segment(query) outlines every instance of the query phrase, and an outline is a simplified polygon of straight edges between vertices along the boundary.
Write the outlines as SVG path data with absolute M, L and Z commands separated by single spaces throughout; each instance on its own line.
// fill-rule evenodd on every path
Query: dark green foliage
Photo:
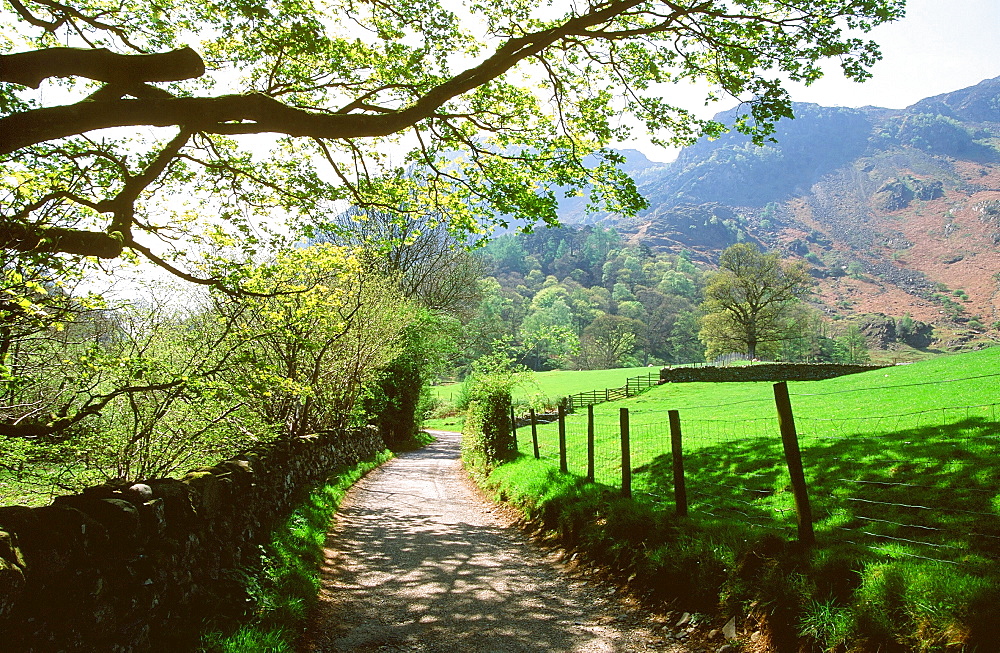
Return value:
M 498 392 L 480 394 L 471 402 L 465 422 L 463 443 L 469 442 L 463 449 L 463 455 L 469 454 L 468 458 L 488 468 L 510 461 L 516 454 L 510 421 L 511 397 L 510 392 L 496 391 Z
M 452 353 L 457 323 L 452 319 L 423 309 L 417 318 L 403 331 L 398 354 L 367 388 L 363 409 L 370 422 L 377 426 L 385 442 L 393 447 L 411 441 L 417 436 L 426 409 L 432 401 L 429 391 L 430 384 L 439 373 L 448 354 Z
M 495 276 L 483 283 L 484 298 L 465 330 L 464 354 L 457 367 L 467 371 L 474 359 L 492 351 L 494 341 L 513 335 L 517 361 L 536 371 L 559 369 L 601 369 L 611 366 L 640 366 L 648 364 L 702 362 L 704 349 L 697 336 L 703 274 L 688 251 L 676 255 L 656 254 L 647 246 L 626 245 L 614 230 L 588 225 L 499 237 L 484 249 L 483 257 Z M 584 332 L 609 319 L 641 322 L 628 331 L 634 336 L 620 351 L 602 351 Z M 719 229 L 729 241 L 739 229 L 739 217 L 727 209 L 719 214 L 699 210 L 692 214 L 699 229 Z
M 418 412 L 424 381 L 421 372 L 419 362 L 408 358 L 399 358 L 382 371 L 365 401 L 366 412 L 373 417 L 373 422 L 378 428 L 380 434 L 387 444 L 395 444 L 416 436 L 420 423 Z
M 526 274 L 536 266 L 544 276 L 553 275 L 558 277 L 573 276 L 581 285 L 588 286 L 597 285 L 602 281 L 603 267 L 610 253 L 622 247 L 623 241 L 616 230 L 587 225 L 577 228 L 545 229 L 526 234 L 499 237 L 490 242 L 484 251 L 488 259 L 493 262 L 497 276 L 510 272 Z M 572 275 L 573 271 L 579 271 L 583 275 Z

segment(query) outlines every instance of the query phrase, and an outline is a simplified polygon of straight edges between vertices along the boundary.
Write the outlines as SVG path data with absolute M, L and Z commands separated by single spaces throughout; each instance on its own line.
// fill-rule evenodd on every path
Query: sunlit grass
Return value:
M 832 650 L 850 640 L 858 650 L 882 650 L 889 641 L 905 650 L 976 650 L 977 643 L 996 641 L 997 620 L 991 618 L 1000 590 L 1000 420 L 997 404 L 1000 391 L 1000 347 L 824 381 L 789 383 L 819 544 L 808 561 L 789 562 L 786 570 L 744 579 L 733 561 L 768 534 L 795 541 L 795 512 L 776 418 L 772 383 L 671 384 L 632 399 L 595 406 L 597 482 L 612 497 L 621 483 L 619 408 L 630 408 L 633 492 L 651 524 L 666 523 L 652 540 L 631 541 L 614 555 L 631 560 L 629 568 L 643 567 L 649 578 L 671 578 L 674 585 L 695 586 L 716 577 L 717 599 L 728 605 L 780 603 L 800 631 Z M 586 410 L 567 418 L 569 476 L 558 474 L 557 425 L 538 426 L 542 461 L 523 458 L 496 471 L 490 480 L 500 492 L 562 532 L 606 528 L 608 508 L 583 499 L 580 484 L 586 471 Z M 673 522 L 673 482 L 667 410 L 680 411 L 690 518 Z M 726 574 L 685 581 L 669 560 L 686 559 L 692 573 L 727 568 Z M 602 535 L 581 536 L 606 556 L 609 546 Z M 529 429 L 520 429 L 521 452 L 531 453 Z M 588 509 L 590 523 L 577 523 Z M 690 550 L 699 551 L 700 561 L 689 558 Z
M 529 406 L 555 406 L 561 398 L 577 393 L 623 387 L 629 378 L 651 374 L 657 375 L 660 368 L 639 367 L 603 370 L 566 371 L 562 370 L 529 374 L 524 382 L 514 388 L 513 399 L 519 411 L 525 412 Z M 462 431 L 465 416 L 451 409 L 458 400 L 462 391 L 462 383 L 456 383 L 431 387 L 432 395 L 437 399 L 447 415 L 443 417 L 432 417 L 424 420 L 422 428 L 455 431 Z
M 201 651 L 216 653 L 281 653 L 294 651 L 296 641 L 301 635 L 306 618 L 315 602 L 320 583 L 319 568 L 330 520 L 350 487 L 366 473 L 392 457 L 388 450 L 381 453 L 372 461 L 363 462 L 335 474 L 322 487 L 315 490 L 273 533 L 272 541 L 262 549 L 260 566 L 254 569 L 245 570 L 246 586 L 255 604 L 252 619 L 233 632 L 222 632 L 211 628 L 203 637 Z
M 561 398 L 573 394 L 607 388 L 616 388 L 624 386 L 628 378 L 650 374 L 658 375 L 659 367 L 637 367 L 633 368 L 618 368 L 606 370 L 585 370 L 579 371 L 559 370 L 544 372 L 530 373 L 528 381 L 515 388 L 514 395 L 515 402 L 527 403 L 532 398 L 554 404 Z M 444 402 L 454 402 L 458 397 L 462 387 L 461 383 L 433 386 L 432 391 L 435 397 Z

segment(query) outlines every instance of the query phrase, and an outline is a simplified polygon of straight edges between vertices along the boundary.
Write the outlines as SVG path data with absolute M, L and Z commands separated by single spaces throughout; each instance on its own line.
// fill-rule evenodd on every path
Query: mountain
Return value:
M 778 123 L 774 141 L 758 148 L 743 134 L 729 133 L 715 140 L 704 139 L 684 150 L 670 165 L 650 162 L 637 152 L 626 152 L 627 166 L 651 207 L 632 221 L 603 217 L 632 239 L 656 249 L 693 251 L 702 261 L 713 262 L 722 248 L 745 239 L 810 262 L 817 281 L 817 299 L 833 318 L 874 312 L 897 317 L 906 316 L 935 325 L 939 344 L 956 346 L 968 341 L 996 338 L 1000 332 L 1000 77 L 969 88 L 925 99 L 903 110 L 825 107 L 812 104 L 795 104 L 795 119 Z M 566 222 L 584 221 L 575 207 L 566 207 Z M 717 115 L 718 120 L 732 123 L 733 111 Z

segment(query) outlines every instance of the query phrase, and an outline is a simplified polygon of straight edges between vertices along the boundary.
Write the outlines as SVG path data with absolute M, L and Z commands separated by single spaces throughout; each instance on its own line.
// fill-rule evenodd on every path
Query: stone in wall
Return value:
M 181 479 L 151 479 L 122 486 L 97 486 L 76 495 L 57 498 L 50 506 L 35 508 L 13 506 L 0 508 L 0 649 L 6 653 L 62 651 L 138 652 L 192 650 L 205 616 L 240 612 L 250 606 L 238 572 L 260 559 L 260 545 L 268 541 L 273 527 L 286 517 L 306 492 L 320 484 L 336 469 L 371 458 L 385 447 L 375 428 L 349 432 L 333 432 L 274 442 L 214 466 L 193 470 Z

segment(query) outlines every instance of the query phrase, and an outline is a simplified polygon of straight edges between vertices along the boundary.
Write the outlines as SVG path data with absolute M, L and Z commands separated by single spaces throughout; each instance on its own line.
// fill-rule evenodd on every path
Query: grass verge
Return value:
M 995 606 L 1000 605 L 1000 573 L 926 560 L 887 557 L 851 543 L 823 541 L 812 551 L 739 523 L 678 518 L 668 508 L 641 498 L 622 499 L 615 488 L 586 482 L 579 476 L 560 473 L 545 461 L 524 456 L 495 470 L 481 482 L 495 497 L 519 508 L 533 527 L 557 538 L 563 547 L 590 561 L 613 569 L 637 593 L 658 602 L 676 601 L 680 609 L 720 615 L 720 622 L 734 616 L 744 633 L 760 631 L 754 650 L 791 650 L 836 653 L 931 651 L 994 652 L 1000 635 Z
M 319 566 L 330 521 L 348 489 L 366 473 L 393 457 L 392 451 L 386 450 L 371 460 L 335 472 L 323 486 L 314 490 L 290 516 L 273 532 L 271 542 L 261 548 L 260 567 L 244 571 L 243 581 L 254 606 L 249 619 L 234 630 L 211 627 L 203 635 L 200 650 L 209 653 L 290 653 L 295 651 L 295 643 L 302 633 L 305 620 L 315 602 L 320 583 Z

